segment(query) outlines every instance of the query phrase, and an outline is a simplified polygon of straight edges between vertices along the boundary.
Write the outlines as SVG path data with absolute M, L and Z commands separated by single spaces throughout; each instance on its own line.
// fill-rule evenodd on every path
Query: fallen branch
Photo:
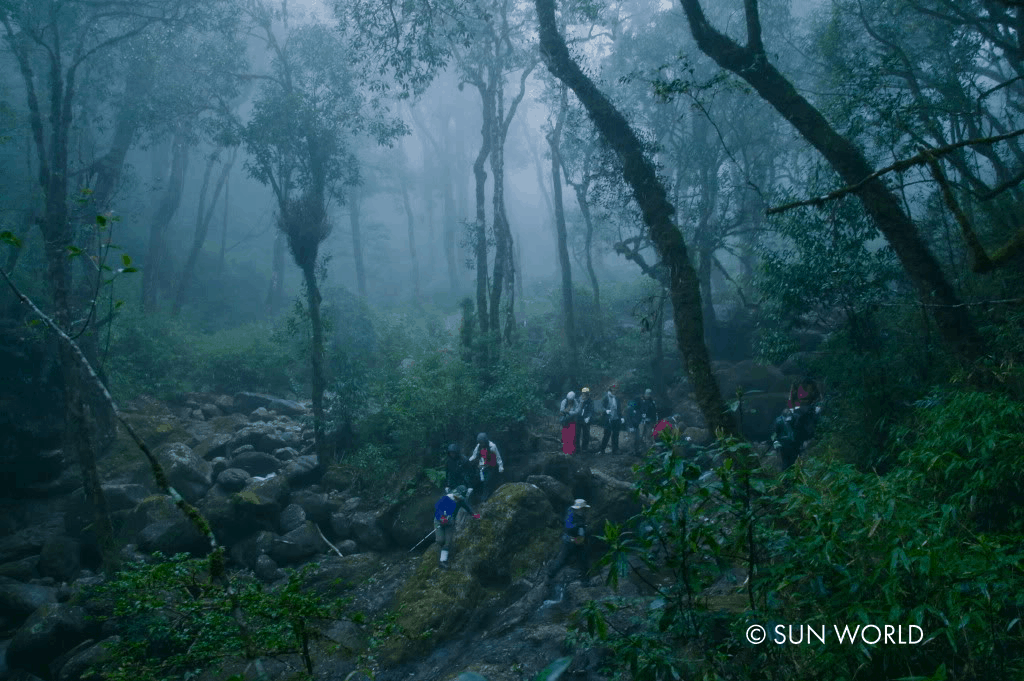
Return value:
M 319 524 L 314 523 L 319 535 L 324 542 L 340 557 L 344 557 L 340 550 L 329 541 L 322 532 L 318 525 Z

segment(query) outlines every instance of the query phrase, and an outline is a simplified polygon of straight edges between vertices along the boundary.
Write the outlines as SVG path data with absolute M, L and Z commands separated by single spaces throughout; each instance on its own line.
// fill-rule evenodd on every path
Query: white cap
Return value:
M 571 400 L 575 398 L 575 392 L 571 391 L 566 395 L 567 399 Z
M 572 507 L 573 509 L 577 509 L 590 508 L 584 499 L 575 499 L 574 503 Z

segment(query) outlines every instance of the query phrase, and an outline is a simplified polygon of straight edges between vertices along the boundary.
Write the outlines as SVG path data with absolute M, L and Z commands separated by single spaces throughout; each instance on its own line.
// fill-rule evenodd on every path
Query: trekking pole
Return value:
M 430 533 L 429 533 L 409 551 L 411 552 L 420 546 L 420 545 L 434 534 L 436 530 L 432 529 Z

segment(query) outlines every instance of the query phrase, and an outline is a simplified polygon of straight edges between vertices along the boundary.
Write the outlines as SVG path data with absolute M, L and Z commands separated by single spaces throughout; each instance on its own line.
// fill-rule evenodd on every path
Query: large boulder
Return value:
M 392 540 L 401 548 L 410 549 L 433 529 L 433 517 L 434 507 L 440 495 L 420 495 L 404 501 L 392 508 L 388 514 L 385 523 Z
M 207 460 L 211 460 L 218 457 L 223 457 L 228 453 L 227 448 L 228 443 L 232 440 L 234 434 L 224 433 L 214 433 L 200 442 L 193 448 L 193 452 L 197 455 Z
M 280 532 L 285 534 L 304 525 L 307 521 L 305 510 L 299 505 L 293 502 L 288 505 L 282 512 L 279 521 Z
M 39 557 L 38 570 L 45 577 L 51 577 L 59 582 L 71 581 L 76 577 L 81 568 L 81 544 L 77 541 L 65 536 L 58 535 L 50 538 L 43 546 Z
M 760 364 L 753 360 L 744 360 L 726 369 L 716 372 L 722 393 L 726 400 L 734 399 L 737 387 L 741 387 L 745 393 L 756 390 L 762 392 L 774 392 L 789 391 L 790 380 L 780 371 L 773 366 Z
M 547 497 L 553 508 L 558 509 L 566 508 L 571 505 L 575 498 L 568 486 L 552 477 L 547 475 L 532 475 L 527 478 L 526 482 L 535 485 L 543 491 Z
M 209 541 L 195 526 L 176 505 L 170 497 L 165 495 L 155 495 L 146 499 L 134 510 L 131 525 L 142 526 L 137 536 L 139 547 L 146 552 L 162 552 L 166 557 L 181 553 L 191 553 L 195 555 L 203 555 L 209 551 Z
M 282 476 L 275 476 L 266 479 L 254 480 L 244 489 L 233 496 L 239 504 L 239 510 L 243 517 L 250 518 L 261 526 L 267 525 L 272 528 L 276 526 L 279 515 L 289 501 L 290 491 L 287 481 Z
M 273 541 L 267 553 L 278 565 L 298 564 L 318 554 L 326 547 L 316 528 L 312 523 L 307 521 L 298 527 Z
M 8 578 L 0 578 L 0 612 L 16 619 L 18 624 L 43 605 L 57 602 L 56 589 L 52 587 L 24 583 Z
M 507 586 L 532 573 L 556 553 L 559 539 L 558 517 L 542 490 L 529 483 L 512 483 L 501 486 L 488 501 L 479 522 L 461 513 L 458 519 L 456 543 L 448 571 L 438 568 L 438 548 L 434 544 L 423 556 L 413 575 L 401 586 L 394 600 L 403 605 L 397 623 L 409 632 L 431 632 L 430 636 L 421 636 L 410 639 L 393 639 L 386 643 L 381 653 L 382 660 L 392 664 L 422 655 L 459 631 L 478 604 L 488 595 L 499 597 Z
M 267 394 L 247 392 L 241 392 L 234 395 L 232 407 L 233 411 L 247 414 L 261 407 L 287 416 L 299 416 L 305 413 L 305 408 L 297 402 L 276 397 Z
M 226 468 L 217 475 L 216 480 L 218 486 L 226 492 L 231 493 L 240 491 L 252 482 L 252 476 L 245 470 L 238 468 Z
M 175 442 L 159 447 L 154 453 L 163 468 L 169 484 L 182 495 L 185 500 L 194 503 L 204 496 L 213 484 L 212 475 L 212 468 L 209 462 L 194 453 L 191 448 L 181 442 Z
M 322 492 L 317 492 L 307 489 L 294 491 L 291 497 L 292 502 L 301 506 L 305 513 L 307 518 L 320 525 L 322 529 L 329 528 L 331 523 L 331 515 L 339 510 L 341 506 L 341 499 L 335 497 Z
M 324 470 L 320 465 L 319 457 L 314 454 L 307 454 L 287 462 L 280 471 L 280 475 L 284 477 L 293 488 L 304 486 L 315 483 L 323 476 Z
M 591 507 L 589 522 L 593 528 L 603 527 L 605 519 L 615 523 L 621 523 L 641 512 L 641 506 L 634 492 L 634 488 L 631 483 L 618 479 L 598 469 L 592 469 L 591 474 L 590 497 L 586 498 Z
M 390 548 L 390 542 L 384 530 L 382 515 L 375 511 L 366 511 L 351 514 L 350 521 L 351 532 L 350 537 L 356 541 L 360 546 L 376 551 L 383 551 Z
M 23 669 L 45 678 L 51 678 L 50 662 L 88 638 L 88 624 L 85 609 L 65 603 L 50 603 L 39 608 L 23 623 L 13 638 L 7 651 L 7 662 L 12 669 Z
M 92 643 L 84 646 L 80 646 L 67 657 L 67 661 L 62 664 L 57 674 L 57 681 L 76 681 L 95 680 L 99 681 L 102 677 L 94 673 L 88 674 L 89 669 L 99 669 L 104 664 L 109 661 L 112 655 L 112 647 L 120 643 L 121 639 L 119 636 L 112 636 L 97 643 Z
M 230 461 L 230 467 L 244 470 L 252 476 L 265 476 L 271 473 L 276 473 L 281 468 L 282 464 L 278 459 L 268 453 L 257 451 L 247 451 L 236 455 Z
M 270 423 L 251 423 L 237 431 L 228 444 L 227 450 L 233 452 L 244 445 L 251 445 L 256 451 L 273 451 L 290 446 L 298 446 L 301 442 L 301 434 L 290 430 L 283 430 Z

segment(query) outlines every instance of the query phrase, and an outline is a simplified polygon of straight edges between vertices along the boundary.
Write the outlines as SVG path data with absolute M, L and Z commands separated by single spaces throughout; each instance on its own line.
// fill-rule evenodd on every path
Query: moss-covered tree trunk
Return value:
M 604 139 L 615 151 L 622 165 L 624 178 L 631 188 L 660 258 L 669 271 L 669 290 L 673 308 L 677 339 L 700 408 L 709 428 L 729 434 L 738 434 L 736 423 L 727 409 L 711 369 L 709 354 L 703 337 L 703 322 L 698 280 L 680 231 L 672 219 L 674 208 L 668 200 L 666 191 L 649 159 L 645 156 L 640 141 L 623 116 L 572 59 L 556 24 L 553 0 L 535 0 L 538 13 L 541 53 L 550 71 L 575 93 Z
M 680 0 L 698 47 L 720 66 L 742 77 L 770 104 L 813 146 L 822 154 L 841 178 L 849 185 L 857 184 L 875 172 L 862 152 L 854 143 L 837 132 L 818 110 L 770 63 L 763 47 L 757 0 L 745 0 L 747 44 L 742 46 L 710 25 L 698 0 Z M 962 358 L 970 360 L 982 355 L 984 344 L 966 308 L 962 304 L 911 218 L 903 209 L 899 198 L 880 178 L 866 182 L 857 194 L 866 210 L 889 242 L 924 304 L 928 306 L 947 345 Z

